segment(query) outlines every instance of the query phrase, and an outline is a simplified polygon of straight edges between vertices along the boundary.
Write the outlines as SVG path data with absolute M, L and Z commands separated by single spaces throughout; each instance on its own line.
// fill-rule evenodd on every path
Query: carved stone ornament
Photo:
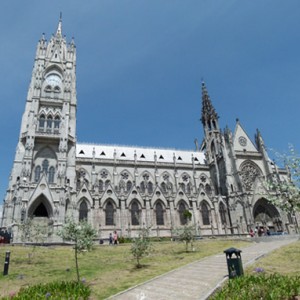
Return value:
M 247 162 L 242 166 L 241 171 L 241 176 L 243 184 L 246 189 L 247 190 L 251 190 L 253 189 L 253 185 L 256 178 L 260 173 L 258 169 L 251 163 L 249 162 Z

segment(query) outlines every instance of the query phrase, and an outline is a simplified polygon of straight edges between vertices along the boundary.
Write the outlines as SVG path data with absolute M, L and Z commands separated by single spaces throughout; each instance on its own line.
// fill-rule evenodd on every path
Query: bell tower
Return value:
M 64 218 L 64 201 L 71 196 L 66 193 L 74 188 L 75 176 L 76 115 L 77 100 L 76 95 L 76 48 L 73 40 L 67 45 L 66 37 L 62 35 L 62 20 L 61 15 L 56 31 L 48 42 L 43 34 L 37 46 L 31 80 L 28 91 L 25 108 L 21 123 L 21 128 L 15 156 L 4 203 L 4 213 L 3 226 L 21 222 L 28 217 L 42 217 L 50 219 L 52 223 L 58 222 Z

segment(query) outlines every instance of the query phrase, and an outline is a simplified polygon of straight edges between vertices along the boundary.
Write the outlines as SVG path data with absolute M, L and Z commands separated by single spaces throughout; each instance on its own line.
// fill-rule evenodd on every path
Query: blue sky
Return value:
M 48 40 L 56 30 L 60 12 L 63 12 L 63 32 L 69 42 L 74 35 L 77 51 L 77 139 L 81 142 L 160 147 L 183 149 L 194 149 L 194 139 L 203 140 L 203 130 L 200 122 L 201 106 L 201 80 L 205 81 L 214 106 L 220 117 L 219 122 L 223 129 L 227 124 L 233 131 L 237 117 L 252 140 L 257 128 L 262 132 L 266 146 L 281 152 L 287 151 L 289 142 L 300 150 L 299 132 L 300 84 L 300 0 L 281 1 L 273 0 L 131 0 L 89 0 L 17 1 L 0 1 L 0 87 L 2 142 L 0 146 L 0 194 L 3 198 L 12 166 L 35 55 L 36 45 L 43 32 Z

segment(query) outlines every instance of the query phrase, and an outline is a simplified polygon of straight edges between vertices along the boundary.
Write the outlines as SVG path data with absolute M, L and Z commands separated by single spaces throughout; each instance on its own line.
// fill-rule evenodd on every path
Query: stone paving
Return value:
M 108 299 L 117 300 L 151 300 L 192 299 L 203 300 L 207 299 L 215 289 L 228 279 L 228 273 L 226 259 L 224 252 L 220 254 L 208 257 L 162 275 L 144 283 L 113 296 Z M 280 247 L 299 240 L 299 236 L 283 236 L 281 237 L 269 237 L 255 240 L 258 241 L 249 247 L 241 248 L 242 252 L 241 255 L 244 268 L 258 259 L 272 251 Z

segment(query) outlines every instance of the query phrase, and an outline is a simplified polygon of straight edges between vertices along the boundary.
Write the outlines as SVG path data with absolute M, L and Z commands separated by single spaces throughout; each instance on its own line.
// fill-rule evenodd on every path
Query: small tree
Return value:
M 47 226 L 46 226 L 42 224 L 34 223 L 33 219 L 31 218 L 27 218 L 26 220 L 19 224 L 18 225 L 18 229 L 20 233 L 20 237 L 23 244 L 24 246 L 27 242 L 31 243 L 32 247 L 29 253 L 28 254 L 28 263 L 30 263 L 37 245 L 39 244 L 43 244 L 44 243 L 47 236 Z
M 57 233 L 62 239 L 66 241 L 70 241 L 74 243 L 74 252 L 76 269 L 77 279 L 78 283 L 80 280 L 79 271 L 78 258 L 78 254 L 84 251 L 89 251 L 92 249 L 93 243 L 94 238 L 96 238 L 96 231 L 92 227 L 87 221 L 80 221 L 79 223 L 75 222 L 72 218 L 68 218 L 65 224 L 62 229 Z
M 145 256 L 149 255 L 152 249 L 152 245 L 150 240 L 149 237 L 149 232 L 150 228 L 143 228 L 142 230 L 141 228 L 138 237 L 133 240 L 131 247 L 131 252 L 137 263 L 136 264 L 137 268 L 141 268 L 142 266 L 140 263 L 141 258 L 145 257 Z
M 186 250 L 187 253 L 188 251 L 188 247 L 189 243 L 191 246 L 191 250 L 193 250 L 193 243 L 196 232 L 195 227 L 192 225 L 184 225 L 184 226 L 175 230 L 175 235 L 178 236 L 179 240 L 183 242 L 185 242 Z
M 278 180 L 273 179 L 269 184 L 269 190 L 275 192 L 276 196 L 271 197 L 270 201 L 276 206 L 286 212 L 293 214 L 297 211 L 300 212 L 300 157 L 299 155 L 292 146 L 289 146 L 289 155 L 281 155 L 277 153 L 277 155 L 284 163 L 290 174 L 290 178 L 286 180 Z

